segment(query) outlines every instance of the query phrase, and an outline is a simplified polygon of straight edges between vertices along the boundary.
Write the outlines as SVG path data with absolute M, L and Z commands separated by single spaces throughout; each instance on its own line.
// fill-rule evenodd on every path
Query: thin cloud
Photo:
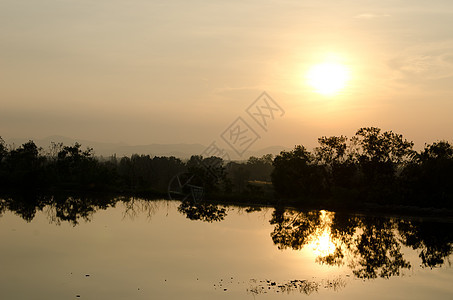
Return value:
M 388 62 L 389 67 L 393 70 L 399 72 L 401 79 L 426 81 L 431 80 L 438 80 L 453 77 L 453 42 L 442 42 L 440 43 L 432 43 L 419 46 L 415 46 L 404 50 Z
M 259 86 L 258 85 L 254 86 L 250 86 L 234 87 L 226 87 L 216 88 L 214 91 L 214 93 L 219 94 L 237 91 L 251 91 L 260 90 L 264 90 L 263 86 Z
M 388 14 L 378 14 L 366 13 L 362 13 L 364 14 L 360 14 L 353 17 L 359 19 L 372 19 L 386 17 L 390 17 L 390 15 Z

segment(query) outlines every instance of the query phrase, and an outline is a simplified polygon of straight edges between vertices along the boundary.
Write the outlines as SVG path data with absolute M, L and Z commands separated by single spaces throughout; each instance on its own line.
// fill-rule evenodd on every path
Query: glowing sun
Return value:
M 310 86 L 313 87 L 315 91 L 321 94 L 330 96 L 336 94 L 345 87 L 350 76 L 348 68 L 342 64 L 326 62 L 326 63 L 317 64 L 310 69 L 307 74 L 307 81 Z

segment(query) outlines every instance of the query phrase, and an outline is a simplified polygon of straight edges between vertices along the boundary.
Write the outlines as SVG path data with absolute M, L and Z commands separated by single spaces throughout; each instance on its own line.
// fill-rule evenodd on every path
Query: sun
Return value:
M 315 65 L 308 71 L 307 76 L 307 81 L 310 86 L 314 89 L 314 91 L 323 95 L 330 96 L 337 94 L 340 90 L 344 89 L 350 76 L 348 68 L 344 65 L 338 63 L 326 62 Z

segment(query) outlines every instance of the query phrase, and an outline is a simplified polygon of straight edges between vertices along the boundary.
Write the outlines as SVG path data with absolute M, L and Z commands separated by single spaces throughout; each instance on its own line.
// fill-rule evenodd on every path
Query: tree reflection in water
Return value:
M 275 208 L 269 223 L 274 226 L 271 236 L 274 244 L 280 249 L 289 249 L 300 250 L 305 247 L 312 248 L 317 263 L 333 266 L 349 266 L 355 277 L 364 279 L 387 278 L 400 275 L 403 271 L 412 268 L 416 262 L 410 262 L 404 258 L 402 247 L 409 247 L 416 251 L 420 259 L 419 266 L 432 268 L 441 266 L 450 262 L 449 257 L 453 252 L 453 224 L 399 219 L 388 219 L 377 217 L 350 215 L 325 211 L 315 211 L 303 212 L 292 209 Z M 123 216 L 134 218 L 136 215 L 146 213 L 149 219 L 157 209 L 156 202 L 125 197 L 119 198 L 81 195 L 77 196 L 57 195 L 49 196 L 27 195 L 17 195 L 13 197 L 0 198 L 0 216 L 7 211 L 11 211 L 29 223 L 34 219 L 38 211 L 45 211 L 50 222 L 58 225 L 65 221 L 75 226 L 81 221 L 90 221 L 95 212 L 115 206 L 120 200 L 126 208 Z M 178 207 L 178 211 L 190 219 L 211 222 L 223 221 L 227 214 L 225 207 L 206 202 L 182 201 Z M 245 212 L 254 212 L 257 208 L 249 208 Z M 288 288 L 295 286 L 293 282 Z
M 14 197 L 10 197 L 0 198 L 0 216 L 6 211 L 10 211 L 14 213 L 19 216 L 27 222 L 31 222 L 34 218 L 38 210 L 42 210 L 48 203 L 49 201 L 48 197 L 43 196 L 39 196 L 32 194 L 22 194 Z
M 441 226 L 437 223 L 431 222 L 416 223 L 407 221 L 400 221 L 398 224 L 398 229 L 401 235 L 402 243 L 410 247 L 415 250 L 419 250 L 419 256 L 421 259 L 421 266 L 433 268 L 443 265 L 447 260 L 450 265 L 449 257 L 453 252 L 453 247 L 452 243 L 453 239 L 453 223 L 446 223 Z
M 300 212 L 293 210 L 285 210 L 280 208 L 275 210 L 270 223 L 275 226 L 271 236 L 275 245 L 282 249 L 290 248 L 295 250 L 299 250 L 310 245 L 314 247 L 318 263 L 330 265 L 348 265 L 356 277 L 364 279 L 383 278 L 400 275 L 403 270 L 412 268 L 411 263 L 404 258 L 402 251 L 402 246 L 410 247 L 419 252 L 422 266 L 435 267 L 443 265 L 453 251 L 453 242 L 452 224 L 448 223 L 444 224 L 380 218 L 351 216 L 324 211 Z
M 137 198 L 132 197 L 130 198 L 123 198 L 122 201 L 125 208 L 123 215 L 124 219 L 128 218 L 133 220 L 134 219 L 141 215 L 145 215 L 148 220 L 150 220 L 154 214 L 158 211 L 160 201 L 149 201 Z
M 59 225 L 63 221 L 68 222 L 74 226 L 78 225 L 80 218 L 86 222 L 91 221 L 93 215 L 96 211 L 105 210 L 110 207 L 114 207 L 116 203 L 119 199 L 115 198 L 84 196 L 53 196 L 50 200 L 47 210 L 50 221 Z
M 157 208 L 156 201 L 138 199 L 131 197 L 107 197 L 84 195 L 63 195 L 43 196 L 42 195 L 16 195 L 13 197 L 0 198 L 0 216 L 6 211 L 11 211 L 25 220 L 25 221 L 30 222 L 34 219 L 38 211 L 45 211 L 50 222 L 59 225 L 63 222 L 68 222 L 74 226 L 78 225 L 81 220 L 87 222 L 91 221 L 93 214 L 100 210 L 105 210 L 110 207 L 115 207 L 116 203 L 120 201 L 125 207 L 124 217 L 135 218 L 137 215 L 145 213 L 149 219 L 153 215 Z M 227 214 L 225 207 L 206 202 L 182 201 L 177 210 L 191 220 L 199 220 L 207 222 L 223 221 Z
M 34 219 L 38 211 L 46 211 L 50 223 L 54 223 L 59 225 L 63 222 L 67 222 L 75 226 L 79 224 L 80 220 L 84 220 L 86 222 L 91 221 L 92 215 L 99 210 L 104 210 L 110 207 L 114 207 L 116 202 L 122 198 L 117 198 L 80 195 L 82 196 L 53 195 L 53 196 L 29 194 L 24 194 L 0 199 L 0 215 L 5 211 L 11 211 L 25 220 L 25 221 L 30 222 Z
M 206 222 L 210 222 L 221 221 L 225 219 L 226 213 L 226 209 L 223 207 L 203 201 L 196 202 L 192 200 L 185 200 L 181 202 L 178 208 L 178 211 L 186 216 L 189 220 L 200 220 Z

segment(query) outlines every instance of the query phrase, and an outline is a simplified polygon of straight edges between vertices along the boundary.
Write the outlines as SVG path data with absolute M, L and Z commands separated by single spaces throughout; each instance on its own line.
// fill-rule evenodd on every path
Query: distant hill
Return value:
M 183 159 L 187 159 L 191 156 L 200 154 L 208 147 L 201 144 L 186 144 L 182 143 L 176 144 L 158 144 L 136 145 L 129 145 L 125 143 L 108 143 L 85 140 L 78 140 L 62 136 L 50 136 L 42 139 L 34 139 L 33 141 L 40 147 L 46 149 L 50 146 L 51 142 L 62 143 L 65 145 L 72 145 L 76 142 L 81 143 L 83 150 L 87 147 L 93 148 L 96 156 L 102 156 L 107 157 L 116 154 L 117 157 L 128 156 L 135 154 L 142 154 L 154 156 L 174 156 Z M 246 151 L 241 158 L 232 151 L 228 152 L 233 160 L 245 160 L 252 156 L 260 157 L 266 154 L 278 154 L 284 150 L 291 150 L 287 147 L 281 146 L 272 146 L 253 151 Z M 30 139 L 5 139 L 5 143 L 12 145 L 19 146 L 28 141 Z

